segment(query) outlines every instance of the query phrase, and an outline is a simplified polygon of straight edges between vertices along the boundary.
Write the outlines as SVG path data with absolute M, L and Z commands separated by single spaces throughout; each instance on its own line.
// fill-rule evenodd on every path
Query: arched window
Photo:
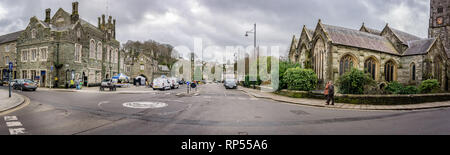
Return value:
M 294 63 L 298 63 L 299 59 L 299 55 L 295 55 Z
M 385 65 L 384 71 L 385 75 L 385 79 L 387 82 L 391 82 L 395 80 L 395 76 L 394 78 L 396 70 L 395 65 L 392 61 L 388 61 Z
M 369 58 L 371 59 L 366 60 L 365 65 L 364 63 L 365 72 L 370 74 L 371 78 L 375 80 L 376 80 L 376 75 L 377 65 L 377 61 L 373 58 Z
M 434 73 L 435 79 L 437 79 L 441 84 L 442 80 L 442 74 L 443 76 L 442 71 L 443 68 L 442 63 L 442 59 L 441 61 L 440 57 L 436 57 L 434 63 L 435 61 L 434 66 L 435 70 L 434 68 L 435 75 Z
M 89 56 L 91 59 L 95 59 L 96 55 L 95 54 L 96 49 L 95 45 L 95 41 L 92 39 L 91 38 L 90 45 L 90 52 Z
M 97 58 L 98 60 L 102 60 L 102 51 L 103 51 L 102 47 L 102 43 L 100 42 L 98 42 L 97 47 Z
M 411 81 L 416 81 L 416 67 L 415 63 L 412 63 L 411 66 L 411 72 L 410 70 L 411 74 L 410 72 L 411 77 L 411 79 L 410 77 Z
M 351 71 L 351 70 L 354 66 L 356 64 L 353 58 L 349 55 L 345 56 L 340 60 L 340 75 L 342 75 L 346 73 L 347 72 Z
M 318 39 L 315 45 L 314 50 L 314 69 L 317 75 L 318 75 L 318 79 L 323 80 L 324 78 L 324 71 L 325 53 L 326 53 L 325 49 L 325 45 L 322 39 Z

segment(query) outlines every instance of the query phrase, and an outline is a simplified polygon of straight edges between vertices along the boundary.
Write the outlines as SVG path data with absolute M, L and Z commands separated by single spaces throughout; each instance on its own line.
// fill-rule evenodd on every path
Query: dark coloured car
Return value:
M 225 79 L 224 85 L 226 89 L 237 89 L 238 85 L 237 87 L 237 83 L 235 79 L 227 79 L 226 81 Z
M 36 91 L 37 87 L 37 84 L 34 82 L 28 79 L 16 79 L 18 80 L 14 80 L 13 89 L 22 90 L 22 91 L 27 90 L 29 90 Z

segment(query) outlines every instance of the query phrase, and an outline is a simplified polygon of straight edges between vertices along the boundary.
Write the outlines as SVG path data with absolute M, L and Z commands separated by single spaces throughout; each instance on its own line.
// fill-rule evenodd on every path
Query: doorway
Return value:
M 41 85 L 39 86 L 43 87 L 46 87 L 46 72 L 47 71 L 43 70 L 41 72 L 41 77 L 40 81 Z

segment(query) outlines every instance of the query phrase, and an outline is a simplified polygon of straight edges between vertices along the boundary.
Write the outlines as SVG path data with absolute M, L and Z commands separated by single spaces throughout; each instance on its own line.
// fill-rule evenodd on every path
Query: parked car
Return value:
M 111 79 L 105 79 L 101 82 L 100 91 L 104 91 L 106 89 L 104 88 L 109 88 L 110 91 L 116 91 L 117 87 L 116 84 L 118 83 Z
M 36 91 L 37 89 L 37 84 L 34 82 L 28 79 L 18 79 L 16 80 L 15 80 L 13 85 L 13 89 L 16 89 L 24 91 L 25 90 L 29 90 Z
M 237 89 L 238 86 L 237 85 L 236 79 L 227 79 L 226 81 L 225 79 L 224 86 L 226 89 Z
M 170 84 L 172 89 L 178 89 L 180 84 L 177 82 L 177 78 L 171 77 L 173 78 L 168 78 Z
M 156 78 L 158 79 L 154 79 L 153 84 L 152 82 L 153 90 L 170 90 L 171 88 L 171 84 L 170 84 L 168 79 L 166 78 Z

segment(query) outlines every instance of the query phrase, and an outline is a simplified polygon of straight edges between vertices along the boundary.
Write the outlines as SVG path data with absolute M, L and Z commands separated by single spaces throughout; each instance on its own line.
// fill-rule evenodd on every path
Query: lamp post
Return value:
M 247 37 L 250 35 L 248 34 L 253 34 L 254 36 L 254 53 L 253 53 L 255 57 L 257 57 L 257 53 L 256 49 L 257 45 L 256 44 L 257 31 L 256 22 L 254 25 L 254 29 L 246 32 L 245 37 Z M 255 88 L 255 84 L 257 83 L 253 83 L 253 87 Z

